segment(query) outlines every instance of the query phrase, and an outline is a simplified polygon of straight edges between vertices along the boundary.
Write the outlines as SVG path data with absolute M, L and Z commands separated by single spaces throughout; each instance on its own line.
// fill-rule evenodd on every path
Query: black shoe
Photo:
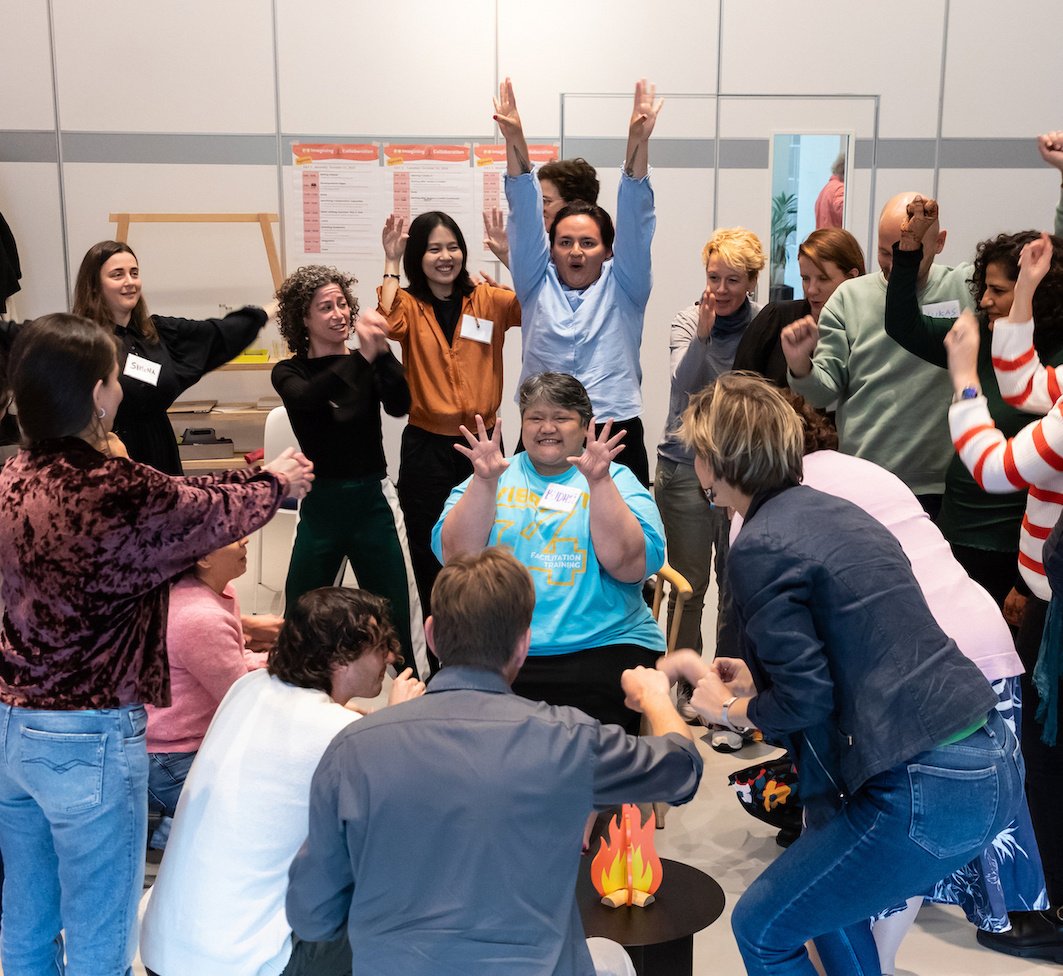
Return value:
M 800 837 L 801 830 L 797 829 L 784 828 L 779 831 L 776 837 L 776 841 L 777 845 L 783 848 L 787 848 Z
M 984 947 L 1016 957 L 1046 959 L 1063 964 L 1063 907 L 1044 911 L 1010 912 L 1009 917 L 1013 927 L 1009 932 L 993 933 L 977 930 L 977 941 Z

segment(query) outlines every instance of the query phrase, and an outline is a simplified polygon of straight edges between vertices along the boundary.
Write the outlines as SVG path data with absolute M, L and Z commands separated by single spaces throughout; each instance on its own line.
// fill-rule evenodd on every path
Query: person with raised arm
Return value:
M 648 144 L 663 102 L 656 98 L 656 87 L 644 80 L 637 82 L 617 200 L 617 228 L 606 211 L 593 204 L 578 201 L 559 210 L 548 232 L 544 225 L 542 187 L 532 169 L 511 80 L 507 78 L 500 86 L 494 117 L 506 142 L 508 168 L 505 185 L 510 214 L 508 230 L 513 281 L 523 312 L 523 361 L 521 382 L 538 373 L 552 371 L 572 374 L 586 387 L 597 418 L 613 420 L 613 431 L 626 431 L 625 446 L 617 461 L 629 467 L 644 486 L 649 486 L 649 468 L 641 416 L 642 403 L 640 349 L 646 308 L 652 285 L 650 250 L 656 223 L 648 163 Z

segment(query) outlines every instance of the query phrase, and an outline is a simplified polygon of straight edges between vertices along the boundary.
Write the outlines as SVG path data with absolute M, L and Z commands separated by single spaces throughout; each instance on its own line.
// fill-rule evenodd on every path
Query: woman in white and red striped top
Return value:
M 1028 602 L 1016 644 L 1026 672 L 1022 680 L 1023 714 L 1021 742 L 1027 770 L 1027 794 L 1037 843 L 1041 853 L 1051 911 L 1011 913 L 1012 932 L 997 934 L 979 933 L 979 941 L 989 947 L 1014 954 L 1063 959 L 1063 826 L 1057 813 L 1063 801 L 1063 745 L 1046 745 L 1041 739 L 1041 725 L 1035 720 L 1039 697 L 1030 677 L 1038 657 L 1051 590 L 1043 567 L 1043 545 L 1063 511 L 1063 367 L 1044 367 L 1039 360 L 1033 344 L 1032 297 L 1037 287 L 1060 288 L 1063 281 L 1062 240 L 1044 235 L 1024 247 L 1010 315 L 995 322 L 992 341 L 993 363 L 1003 400 L 1021 409 L 1045 414 L 1008 440 L 993 424 L 977 379 L 979 331 L 973 315 L 964 312 L 945 340 L 955 397 L 949 412 L 950 431 L 957 451 L 979 485 L 992 493 L 1029 487 L 1019 546 L 1019 571 L 1034 595 Z M 1063 301 L 1049 305 L 1063 311 Z

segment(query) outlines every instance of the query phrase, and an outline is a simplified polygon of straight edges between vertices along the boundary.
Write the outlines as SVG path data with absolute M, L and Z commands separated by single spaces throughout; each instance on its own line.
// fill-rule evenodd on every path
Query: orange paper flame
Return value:
M 632 804 L 625 804 L 620 817 L 614 817 L 609 826 L 608 839 L 601 837 L 600 849 L 591 862 L 591 880 L 600 895 L 605 896 L 622 891 L 627 891 L 626 904 L 632 904 L 632 892 L 637 891 L 652 895 L 660 886 L 663 870 L 654 846 L 655 817 L 652 811 L 646 823 L 642 824 L 638 807 Z

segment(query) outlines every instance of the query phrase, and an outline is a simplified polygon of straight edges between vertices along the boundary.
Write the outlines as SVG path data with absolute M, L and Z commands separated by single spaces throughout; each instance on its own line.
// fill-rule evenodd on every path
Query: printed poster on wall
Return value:
M 500 211 L 504 220 L 508 220 L 508 207 L 505 196 L 503 180 L 507 167 L 505 144 L 477 144 L 473 145 L 474 166 L 475 210 L 479 215 L 495 208 Z M 530 160 L 535 167 L 547 162 L 557 161 L 559 154 L 558 144 L 533 144 L 528 147 Z M 495 260 L 494 256 L 486 246 L 481 243 L 481 257 L 485 260 Z M 470 242 L 470 254 L 477 252 L 475 246 Z M 482 241 L 483 233 L 476 239 Z

